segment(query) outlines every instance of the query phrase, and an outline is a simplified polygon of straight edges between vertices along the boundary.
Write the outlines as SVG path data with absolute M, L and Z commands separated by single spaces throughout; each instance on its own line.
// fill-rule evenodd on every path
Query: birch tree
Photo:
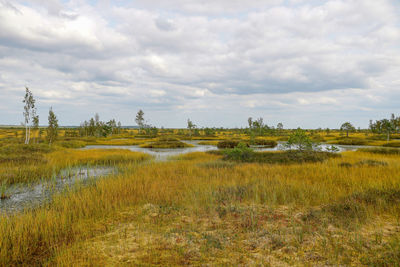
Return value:
M 49 144 L 52 144 L 53 141 L 55 141 L 58 135 L 58 120 L 51 107 L 49 111 L 48 122 L 47 134 L 47 138 L 49 142 Z
M 135 120 L 135 121 L 139 127 L 139 133 L 140 135 L 142 128 L 143 130 L 144 124 L 144 112 L 140 109 L 137 113 Z
M 35 100 L 33 97 L 32 93 L 29 89 L 28 87 L 25 87 L 26 90 L 24 98 L 22 102 L 25 104 L 24 109 L 23 115 L 24 115 L 25 136 L 25 144 L 29 144 L 30 138 L 30 133 L 31 125 L 36 115 Z

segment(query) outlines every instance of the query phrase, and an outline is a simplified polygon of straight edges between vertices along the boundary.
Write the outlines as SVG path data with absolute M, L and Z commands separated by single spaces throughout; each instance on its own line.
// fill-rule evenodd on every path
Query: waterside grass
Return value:
M 22 145 L 3 146 L 0 150 L 0 182 L 6 182 L 7 184 L 20 183 L 28 183 L 37 181 L 43 179 L 49 179 L 60 172 L 62 169 L 82 165 L 113 165 L 118 163 L 135 162 L 140 162 L 152 158 L 148 154 L 129 151 L 121 149 L 91 149 L 85 150 L 67 149 L 48 146 L 43 144 L 26 146 Z

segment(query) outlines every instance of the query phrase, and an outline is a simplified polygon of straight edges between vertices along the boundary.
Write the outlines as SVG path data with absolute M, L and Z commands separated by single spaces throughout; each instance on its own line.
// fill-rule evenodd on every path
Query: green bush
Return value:
M 235 148 L 237 145 L 238 147 L 239 141 L 225 140 L 226 141 L 222 141 L 218 142 L 217 147 L 220 149 L 231 148 Z
M 192 147 L 192 145 L 177 140 L 175 141 L 157 141 L 141 145 L 140 146 L 140 147 L 147 148 L 179 148 Z
M 278 152 L 255 152 L 245 146 L 240 148 L 236 147 L 237 148 L 226 150 L 223 160 L 231 160 L 243 162 L 254 162 L 258 163 L 279 164 L 291 164 L 313 162 L 321 162 L 327 159 L 335 157 L 340 157 L 340 154 L 326 152 L 316 151 L 305 151 L 293 150 Z
M 254 153 L 253 149 L 249 148 L 247 144 L 240 142 L 237 146 L 232 149 L 226 149 L 224 152 L 225 156 L 224 159 L 240 161 L 249 161 L 253 158 L 254 154 Z
M 272 148 L 277 146 L 277 142 L 273 140 L 266 140 L 262 139 L 259 139 L 255 140 L 250 144 L 255 145 L 267 147 L 271 147 Z

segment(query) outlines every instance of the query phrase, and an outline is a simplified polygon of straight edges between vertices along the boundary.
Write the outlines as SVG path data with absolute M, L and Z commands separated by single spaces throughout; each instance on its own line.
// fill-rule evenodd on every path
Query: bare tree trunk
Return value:
M 28 127 L 28 135 L 27 142 L 29 145 L 30 139 L 30 127 Z
M 28 132 L 27 127 L 28 129 L 27 123 L 25 126 L 25 144 L 28 144 Z

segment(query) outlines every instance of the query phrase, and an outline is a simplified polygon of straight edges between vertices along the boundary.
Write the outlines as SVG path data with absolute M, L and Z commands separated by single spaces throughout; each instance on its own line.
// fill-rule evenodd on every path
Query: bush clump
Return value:
M 243 142 L 245 141 L 227 140 L 218 142 L 216 146 L 220 149 L 232 148 L 231 149 L 236 147 L 241 143 L 245 144 L 248 148 L 251 145 L 261 146 L 266 147 L 270 147 L 272 148 L 277 146 L 277 142 L 273 140 L 257 139 L 256 140 L 248 141 Z
M 169 139 L 165 140 L 160 139 L 160 140 L 153 142 L 140 145 L 140 147 L 145 148 L 179 148 L 192 147 L 193 145 L 182 142 L 177 139 Z
M 251 161 L 252 158 L 254 158 L 255 151 L 254 153 L 253 149 L 249 148 L 247 144 L 240 142 L 237 146 L 232 149 L 226 149 L 224 152 L 225 156 L 224 158 L 226 159 L 238 161 L 245 161 L 243 162 Z
M 250 144 L 254 145 L 266 147 L 270 147 L 272 148 L 277 146 L 277 142 L 273 140 L 272 140 L 259 139 L 255 140 Z
M 374 148 L 361 148 L 356 151 L 362 152 L 378 154 L 395 155 L 399 155 L 400 153 L 400 149 L 394 148 L 389 148 L 378 147 Z
M 225 149 L 223 160 L 230 160 L 244 162 L 250 162 L 276 164 L 292 164 L 296 163 L 317 162 L 321 162 L 329 158 L 336 157 L 340 157 L 340 154 L 326 152 L 316 151 L 309 151 L 291 150 L 279 152 L 255 152 L 250 148 L 248 148 L 245 144 L 241 143 L 236 147 L 232 149 Z
M 222 141 L 218 142 L 217 146 L 219 149 L 234 148 L 239 145 L 239 141 L 227 140 Z
M 86 143 L 82 141 L 75 140 L 72 140 L 68 141 L 58 141 L 54 143 L 55 145 L 66 148 L 82 148 L 86 146 Z

